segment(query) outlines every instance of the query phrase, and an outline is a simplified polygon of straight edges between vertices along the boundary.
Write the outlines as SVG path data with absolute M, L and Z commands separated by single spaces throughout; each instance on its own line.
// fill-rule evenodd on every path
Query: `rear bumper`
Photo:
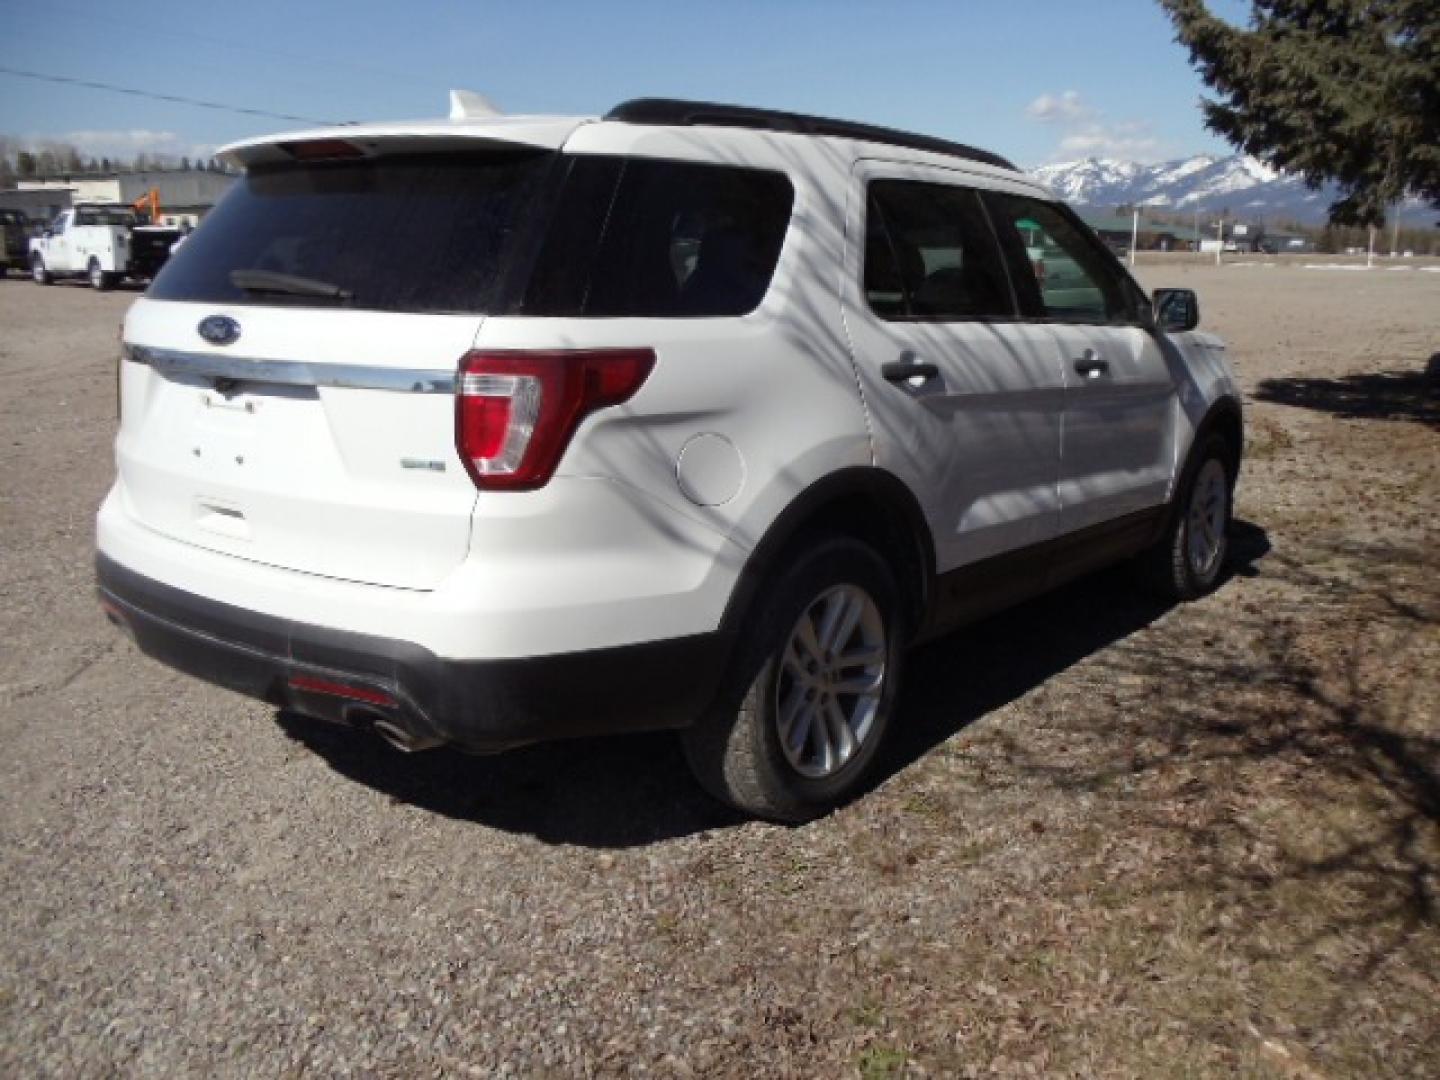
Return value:
M 470 543 L 473 553 L 426 588 L 368 584 L 368 571 L 406 565 L 405 532 L 391 529 L 392 541 L 369 559 L 333 560 L 310 572 L 265 563 L 247 544 L 213 536 L 188 544 L 141 524 L 124 482 L 118 480 L 100 508 L 96 524 L 97 551 L 128 569 L 173 588 L 251 612 L 411 643 L 445 659 L 489 661 L 591 651 L 706 634 L 719 628 L 747 553 L 709 528 L 642 497 L 623 485 L 603 480 L 557 478 L 541 490 L 496 499 L 474 518 Z M 340 527 L 367 528 L 364 516 L 312 520 L 313 531 Z M 135 467 L 154 471 L 150 482 L 165 484 L 163 463 L 144 461 Z M 124 469 L 124 434 L 119 452 Z
M 358 725 L 384 723 L 403 733 L 415 748 L 446 743 L 476 751 L 491 751 L 547 739 L 687 726 L 708 707 L 715 695 L 732 644 L 726 635 L 712 633 L 593 651 L 504 660 L 449 660 L 409 642 L 317 626 L 248 610 L 177 589 L 142 575 L 101 554 L 97 556 L 98 592 L 108 616 L 132 636 L 143 653 L 195 677 L 306 715 Z

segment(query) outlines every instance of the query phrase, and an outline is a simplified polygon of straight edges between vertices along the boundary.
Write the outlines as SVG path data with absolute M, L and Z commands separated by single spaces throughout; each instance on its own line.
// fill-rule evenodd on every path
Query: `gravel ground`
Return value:
M 1140 268 L 1146 283 L 1197 287 L 1205 325 L 1230 339 L 1250 403 L 1251 458 L 1241 488 L 1235 577 L 1206 602 L 1168 610 L 1129 590 L 1124 573 L 1105 573 L 929 647 L 914 656 L 897 739 L 878 789 L 828 819 L 796 830 L 738 821 L 694 790 L 671 738 L 655 736 L 555 745 L 479 760 L 441 752 L 406 758 L 369 739 L 310 724 L 169 672 L 141 656 L 102 619 L 91 594 L 92 515 L 110 478 L 116 326 L 135 294 L 0 281 L 0 886 L 0 1071 L 5 1075 L 980 1075 L 1440 1075 L 1440 572 L 1440 403 L 1420 373 L 1440 345 L 1440 273 L 1173 264 Z

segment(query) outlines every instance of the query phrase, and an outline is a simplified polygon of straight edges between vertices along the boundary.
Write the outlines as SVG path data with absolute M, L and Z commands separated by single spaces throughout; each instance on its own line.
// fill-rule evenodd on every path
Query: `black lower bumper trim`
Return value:
M 730 651 L 730 638 L 717 632 L 630 646 L 533 658 L 476 661 L 444 659 L 413 643 L 317 626 L 258 613 L 189 593 L 136 573 L 102 554 L 97 556 L 98 589 L 103 607 L 148 656 L 195 677 L 304 714 L 354 724 L 383 719 L 415 737 L 419 744 L 447 743 L 479 752 L 550 739 L 687 726 L 713 701 Z M 297 674 L 358 688 L 363 701 L 294 687 L 289 680 Z

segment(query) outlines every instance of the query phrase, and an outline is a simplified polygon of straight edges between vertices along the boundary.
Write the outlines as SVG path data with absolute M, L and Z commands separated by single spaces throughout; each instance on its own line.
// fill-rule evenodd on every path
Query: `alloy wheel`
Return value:
M 887 672 L 887 646 L 885 622 L 873 598 L 861 587 L 846 583 L 827 588 L 800 614 L 784 646 L 775 687 L 778 734 L 786 760 L 802 777 L 821 779 L 835 774 L 849 762 L 874 730 Z
M 1187 512 L 1187 533 L 1186 552 L 1191 571 L 1198 579 L 1208 580 L 1218 568 L 1224 552 L 1228 494 L 1227 476 L 1223 464 L 1213 457 L 1205 461 L 1195 479 Z

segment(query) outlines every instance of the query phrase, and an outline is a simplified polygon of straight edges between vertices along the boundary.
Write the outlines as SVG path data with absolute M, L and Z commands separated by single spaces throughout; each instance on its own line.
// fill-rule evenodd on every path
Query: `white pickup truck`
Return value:
M 96 290 L 109 289 L 124 278 L 151 278 L 158 271 L 180 234 L 176 229 L 138 227 L 135 214 L 121 205 L 80 205 L 60 213 L 40 236 L 30 240 L 30 270 L 35 283 L 46 285 L 61 277 L 85 277 Z

